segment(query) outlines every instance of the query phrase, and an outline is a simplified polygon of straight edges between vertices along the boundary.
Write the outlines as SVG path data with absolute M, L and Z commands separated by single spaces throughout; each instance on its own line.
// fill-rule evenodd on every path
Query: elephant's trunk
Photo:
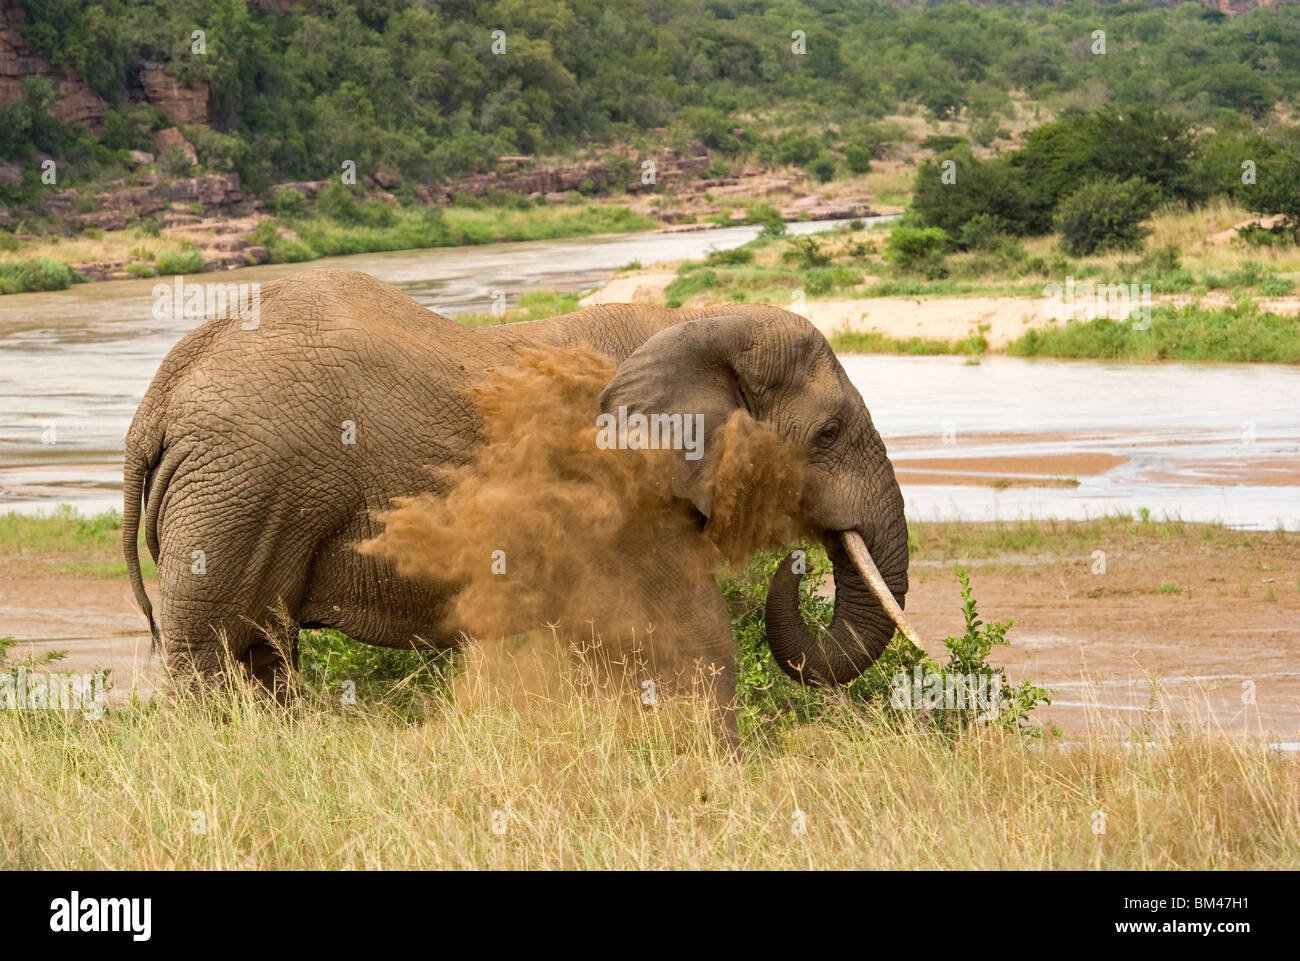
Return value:
M 835 612 L 829 628 L 811 634 L 801 618 L 797 591 L 802 574 L 790 554 L 780 565 L 771 583 L 766 604 L 766 630 L 769 646 L 779 666 L 791 677 L 811 685 L 847 684 L 859 676 L 881 655 L 897 628 L 916 645 L 920 640 L 902 613 L 907 583 L 907 529 L 901 513 L 877 544 L 879 569 L 858 530 L 830 533 L 825 540 L 833 566 L 836 589 Z

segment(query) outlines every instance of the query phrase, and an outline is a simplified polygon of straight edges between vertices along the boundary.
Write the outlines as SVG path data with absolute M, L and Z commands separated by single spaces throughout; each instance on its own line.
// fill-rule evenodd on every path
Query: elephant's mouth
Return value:
M 920 646 L 919 638 L 915 630 L 908 621 L 872 558 L 860 533 L 854 530 L 835 532 L 866 586 L 903 635 L 914 645 Z

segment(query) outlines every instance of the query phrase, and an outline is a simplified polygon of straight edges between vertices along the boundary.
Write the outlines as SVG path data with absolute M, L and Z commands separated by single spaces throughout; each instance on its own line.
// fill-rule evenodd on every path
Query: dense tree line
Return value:
M 1143 237 L 1138 225 L 1162 202 L 1200 203 L 1214 197 L 1230 197 L 1254 212 L 1284 216 L 1274 235 L 1283 238 L 1300 234 L 1300 128 L 1277 125 L 1263 134 L 1241 118 L 1222 118 L 1217 129 L 1196 131 L 1189 123 L 1154 107 L 1106 107 L 1089 114 L 1071 110 L 1056 120 L 1028 131 L 1020 147 L 998 156 L 978 158 L 964 142 L 954 144 L 934 160 L 923 163 L 915 179 L 911 215 L 919 226 L 942 229 L 949 247 L 969 250 L 998 235 L 1026 236 L 1060 230 L 1068 253 L 1080 255 L 1110 248 L 1133 248 Z
M 285 15 L 239 0 L 20 0 L 31 22 L 25 35 L 54 65 L 74 70 L 112 106 L 98 135 L 48 124 L 39 86 L 0 118 L 0 153 L 7 159 L 39 150 L 66 152 L 85 164 L 111 164 L 123 149 L 148 148 L 152 131 L 168 121 L 131 97 L 142 61 L 162 62 L 185 83 L 208 82 L 215 129 L 194 135 L 205 168 L 238 170 L 252 188 L 277 180 L 324 176 L 346 157 L 365 169 L 394 169 L 423 181 L 486 168 L 498 154 L 564 151 L 586 143 L 631 140 L 663 125 L 671 138 L 700 137 L 720 153 L 748 152 L 805 165 L 823 179 L 867 167 L 879 141 L 870 124 L 903 103 L 918 104 L 936 117 L 964 116 L 990 137 L 1016 89 L 1055 108 L 1102 101 L 1158 107 L 1177 122 L 1217 123 L 1225 112 L 1256 119 L 1300 93 L 1300 8 L 1286 6 L 1229 17 L 1191 3 L 1175 7 L 1077 2 L 1052 7 L 894 4 L 873 0 L 706 0 L 301 0 Z M 1041 227 L 1061 186 L 1050 179 L 1020 199 L 1034 224 Z M 191 52 L 194 29 L 205 31 L 206 54 Z M 495 30 L 504 31 L 505 53 L 492 53 Z M 1105 32 L 1105 54 L 1096 53 L 1097 30 Z M 1009 171 L 989 170 L 994 188 Z M 802 31 L 805 54 L 793 53 Z

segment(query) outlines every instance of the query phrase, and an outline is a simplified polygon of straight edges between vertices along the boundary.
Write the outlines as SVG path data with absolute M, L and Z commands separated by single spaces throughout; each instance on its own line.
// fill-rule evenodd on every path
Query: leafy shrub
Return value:
M 1294 287 L 1293 282 L 1279 277 L 1276 268 L 1269 268 L 1256 261 L 1248 261 L 1239 268 L 1224 275 L 1207 274 L 1204 279 L 1205 287 L 1212 289 L 1256 289 L 1266 296 L 1285 296 L 1291 293 Z
M 978 248 L 986 247 L 993 238 L 1003 233 L 1003 224 L 1000 218 L 986 212 L 982 212 L 977 214 L 963 224 L 957 235 L 957 246 L 963 249 Z
M 347 226 L 355 226 L 363 223 L 363 215 L 351 189 L 338 181 L 330 183 L 319 192 L 315 200 L 316 208 L 321 214 Z
M 817 156 L 808 166 L 809 171 L 819 183 L 827 183 L 833 179 L 836 171 L 835 162 L 830 155 L 824 153 Z
M 287 218 L 302 215 L 306 209 L 306 199 L 303 194 L 294 188 L 287 188 L 276 193 L 274 200 L 274 208 L 276 216 Z
M 1136 249 L 1150 230 L 1140 227 L 1141 222 L 1148 218 L 1156 206 L 1158 196 L 1151 184 L 1137 177 L 1122 181 L 1114 177 L 1102 177 L 1087 182 L 1061 202 L 1057 217 L 1057 224 L 1061 234 L 1061 249 L 1070 256 L 1084 256 L 1115 249 Z
M 194 164 L 185 150 L 178 145 L 171 145 L 157 159 L 157 164 L 160 171 L 169 177 L 184 177 L 189 176 Z
M 16 293 L 38 291 L 62 290 L 77 281 L 77 277 L 67 264 L 40 257 L 15 261 L 0 261 L 0 293 Z
M 158 254 L 154 264 L 159 275 L 172 275 L 203 272 L 204 263 L 202 253 L 197 249 L 188 249 L 178 252 L 163 252 Z
M 788 263 L 794 263 L 803 269 L 828 266 L 832 261 L 831 256 L 823 250 L 821 243 L 815 237 L 804 235 L 791 238 L 789 242 L 791 249 L 783 252 L 782 259 Z
M 805 288 L 809 294 L 818 295 L 828 293 L 837 288 L 851 287 L 862 282 L 862 274 L 842 265 L 836 265 L 830 267 L 816 268 L 808 271 L 805 278 Z
M 1282 216 L 1282 224 L 1290 233 L 1293 240 L 1300 240 L 1300 128 L 1292 127 L 1280 136 L 1271 157 L 1260 165 L 1257 186 L 1240 193 L 1241 199 L 1248 209 L 1263 214 L 1276 214 Z
M 901 225 L 894 228 L 887 241 L 884 257 L 900 270 L 923 273 L 928 279 L 938 279 L 946 275 L 946 268 L 942 260 L 949 236 L 943 229 L 935 227 L 921 228 Z
M 780 163 L 803 167 L 807 166 L 822 153 L 823 147 L 821 140 L 808 132 L 807 128 L 801 127 L 785 131 L 777 136 L 774 143 L 776 160 Z
M 994 647 L 1006 645 L 1011 623 L 982 622 L 965 572 L 957 572 L 962 594 L 965 630 L 961 636 L 946 638 L 947 664 L 940 666 L 900 634 L 896 634 L 881 656 L 862 676 L 837 691 L 807 687 L 789 678 L 777 665 L 765 640 L 765 605 L 767 589 L 778 565 L 785 562 L 785 550 L 755 551 L 741 568 L 728 571 L 721 584 L 731 618 L 738 651 L 737 699 L 742 735 L 766 735 L 815 718 L 833 719 L 846 697 L 850 704 L 875 706 L 901 722 L 904 714 L 914 714 L 940 732 L 954 733 L 977 721 L 977 710 L 966 708 L 916 710 L 911 702 L 898 703 L 899 676 L 910 679 L 917 668 L 947 685 L 950 675 L 985 675 L 1001 684 L 1001 697 L 995 723 L 1032 733 L 1027 716 L 1039 703 L 1050 702 L 1047 690 L 1025 682 L 1012 686 L 1003 671 L 986 663 Z M 831 569 L 823 547 L 818 544 L 803 544 L 810 572 L 799 584 L 799 603 L 804 622 L 813 630 L 827 628 L 833 616 L 833 601 L 818 591 L 819 582 Z
M 222 173 L 234 171 L 244 162 L 248 153 L 248 146 L 236 136 L 215 130 L 205 125 L 196 125 L 186 129 L 187 138 L 193 146 L 200 162 L 205 169 Z
M 751 263 L 754 258 L 754 251 L 744 246 L 722 250 L 710 252 L 705 262 L 710 266 L 731 266 Z M 637 269 L 641 266 L 639 262 L 635 262 Z
M 679 277 L 665 288 L 666 307 L 674 308 L 679 307 L 693 296 L 718 284 L 720 278 L 713 270 L 696 268 L 687 270 L 684 274 L 679 270 Z
M 873 158 L 874 145 L 865 138 L 855 138 L 845 143 L 842 148 L 846 166 L 852 174 L 865 174 L 872 169 L 871 162 Z
M 748 207 L 746 211 L 745 223 L 762 225 L 764 236 L 780 236 L 786 233 L 787 227 L 778 210 L 770 204 L 763 202 L 759 202 Z
M 381 701 L 400 716 L 419 717 L 428 700 L 451 700 L 453 679 L 462 661 L 458 651 L 418 651 L 383 648 L 358 642 L 335 629 L 301 631 L 299 638 L 299 666 L 309 687 L 324 688 L 341 696 L 345 691 L 355 696 L 360 703 Z
M 966 137 L 955 135 L 936 135 L 927 136 L 919 145 L 921 149 L 933 150 L 937 153 L 942 153 L 960 145 L 967 145 Z

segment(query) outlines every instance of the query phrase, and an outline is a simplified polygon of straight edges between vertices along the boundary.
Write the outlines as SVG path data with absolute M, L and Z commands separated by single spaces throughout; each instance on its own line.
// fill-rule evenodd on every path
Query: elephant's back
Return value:
M 463 396 L 468 374 L 456 357 L 454 342 L 464 328 L 414 303 L 394 288 L 356 271 L 310 270 L 261 286 L 253 315 L 211 318 L 173 347 L 156 376 L 136 418 L 150 420 L 171 438 L 201 433 L 206 443 L 272 449 L 304 456 L 367 442 L 372 454 L 379 443 L 396 457 L 425 455 L 419 421 L 439 421 L 453 434 L 470 413 Z

